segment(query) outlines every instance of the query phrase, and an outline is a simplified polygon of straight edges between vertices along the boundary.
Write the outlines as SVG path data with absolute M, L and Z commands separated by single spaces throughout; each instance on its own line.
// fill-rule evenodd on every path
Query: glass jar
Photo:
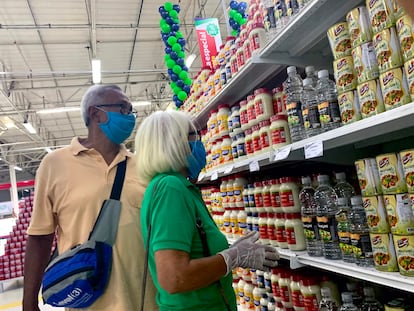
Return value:
M 267 213 L 263 212 L 263 209 L 261 213 L 259 213 L 259 227 L 260 239 L 261 243 L 265 245 L 269 245 L 270 243 L 267 230 L 267 225 L 268 221 L 267 217 Z
M 253 145 L 252 135 L 252 131 L 251 129 L 247 129 L 245 132 L 245 148 L 247 157 L 252 157 L 254 152 Z
M 281 87 L 277 87 L 272 90 L 272 98 L 273 108 L 274 114 L 287 114 L 286 110 L 286 106 L 285 95 L 283 90 L 283 86 L 279 86 Z
M 229 135 L 228 119 L 230 112 L 229 106 L 225 104 L 222 104 L 218 106 L 217 119 L 218 132 L 218 136 L 220 137 L 224 135 Z
M 263 152 L 267 152 L 271 150 L 271 139 L 270 124 L 270 120 L 264 120 L 259 123 L 260 131 L 259 130 L 260 135 L 260 139 L 261 151 Z
M 286 220 L 285 225 L 287 236 L 288 248 L 293 251 L 301 251 L 306 249 L 305 239 L 303 225 L 301 219 L 301 213 L 285 213 Z
M 253 126 L 252 127 L 252 132 L 253 150 L 254 154 L 257 154 L 261 152 L 261 148 L 260 133 L 260 127 L 259 125 L 255 125 Z
M 248 123 L 248 115 L 247 104 L 247 100 L 243 100 L 238 104 L 240 104 L 240 108 L 239 112 L 240 116 L 240 121 L 241 129 L 244 131 L 250 127 Z
M 267 226 L 269 241 L 270 245 L 277 247 L 278 245 L 276 236 L 275 225 L 275 214 L 271 212 L 269 212 L 268 215 L 268 219 Z
M 246 156 L 245 140 L 245 136 L 244 132 L 239 132 L 241 133 L 236 134 L 237 144 L 237 151 L 238 159 L 241 160 L 245 158 Z
M 248 96 L 247 97 L 247 111 L 248 123 L 249 127 L 251 127 L 258 124 L 260 120 L 256 120 L 255 107 L 254 99 L 254 95 L 250 95 Z
M 232 124 L 232 131 L 235 132 L 237 131 L 235 130 L 241 130 L 240 111 L 240 106 L 239 104 L 235 104 L 235 105 L 231 107 L 231 112 L 230 116 Z
M 258 121 L 262 121 L 270 118 L 273 114 L 273 109 L 272 96 L 270 92 L 265 88 L 259 88 L 254 91 L 254 100 L 255 114 L 256 118 Z
M 257 22 L 252 25 L 252 29 L 250 30 L 249 35 L 250 46 L 252 54 L 255 53 L 259 52 L 260 49 L 266 45 L 266 31 L 265 31 L 263 23 Z
M 271 181 L 271 185 L 270 189 L 271 199 L 272 211 L 273 213 L 282 212 L 281 208 L 280 189 L 280 184 L 278 179 L 272 179 Z
M 229 135 L 225 135 L 222 137 L 221 148 L 221 164 L 225 164 L 229 163 L 233 161 L 232 150 L 232 143 L 231 139 Z
M 271 139 L 272 149 L 276 149 L 289 144 L 291 143 L 290 131 L 288 126 L 287 115 L 275 115 L 270 118 L 271 123 L 270 127 Z
M 301 208 L 299 200 L 299 188 L 297 183 L 295 179 L 291 177 L 282 177 L 280 180 L 280 185 L 281 183 L 280 189 L 281 205 L 283 212 L 288 213 L 301 213 Z
M 254 182 L 254 199 L 256 210 L 257 212 L 261 213 L 264 211 L 263 204 L 263 195 L 262 197 L 263 186 L 261 181 L 258 181 Z
M 279 248 L 286 249 L 288 248 L 286 231 L 285 228 L 285 218 L 284 213 L 276 213 L 275 226 L 276 236 Z

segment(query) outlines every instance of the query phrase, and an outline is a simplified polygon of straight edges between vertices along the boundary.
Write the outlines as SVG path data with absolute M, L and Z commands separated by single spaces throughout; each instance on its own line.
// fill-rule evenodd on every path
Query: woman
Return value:
M 147 187 L 142 204 L 141 219 L 143 237 L 146 244 L 149 235 L 149 269 L 158 291 L 157 302 L 161 310 L 236 310 L 236 300 L 232 286 L 232 269 L 239 267 L 248 267 L 265 270 L 277 265 L 278 254 L 274 248 L 254 243 L 258 240 L 258 232 L 238 240 L 230 249 L 226 239 L 215 225 L 202 199 L 200 191 L 188 180 L 194 180 L 205 165 L 206 153 L 191 119 L 185 113 L 176 111 L 154 112 L 144 120 L 138 129 L 135 142 L 138 176 Z M 206 239 L 201 237 L 205 234 Z

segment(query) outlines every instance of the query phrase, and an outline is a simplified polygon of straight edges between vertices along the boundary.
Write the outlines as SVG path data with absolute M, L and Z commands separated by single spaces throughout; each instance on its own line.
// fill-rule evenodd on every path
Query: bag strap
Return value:
M 126 172 L 126 166 L 127 158 L 123 161 L 119 163 L 118 162 L 116 174 L 112 188 L 111 192 L 110 199 L 104 201 L 97 219 L 91 232 L 88 240 L 92 240 L 104 242 L 112 246 L 115 242 L 118 229 L 118 225 L 120 216 L 121 208 L 120 196 L 122 191 L 123 186 Z
M 207 235 L 203 227 L 203 224 L 201 219 L 198 215 L 196 218 L 196 225 L 202 244 L 204 257 L 208 257 L 211 256 L 207 240 Z M 224 293 L 224 289 L 219 279 L 217 281 L 213 283 L 216 284 L 226 306 L 226 310 L 231 311 L 231 308 L 227 298 Z

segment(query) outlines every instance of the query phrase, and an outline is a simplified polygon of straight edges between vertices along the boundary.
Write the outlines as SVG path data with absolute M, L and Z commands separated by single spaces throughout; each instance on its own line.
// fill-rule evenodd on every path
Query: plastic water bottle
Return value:
M 301 213 L 305 236 L 306 240 L 306 246 L 307 252 L 309 256 L 323 256 L 322 246 L 322 242 L 320 238 L 318 229 L 317 220 L 317 204 L 314 197 L 315 190 L 311 185 L 311 181 L 310 177 L 302 177 L 302 183 L 303 187 L 299 194 L 299 198 L 301 205 Z
M 355 261 L 352 248 L 351 239 L 350 225 L 349 216 L 351 209 L 350 202 L 349 204 L 347 198 L 343 197 L 338 199 L 338 212 L 336 215 L 339 243 L 342 255 L 342 260 L 345 262 L 354 263 Z
M 337 204 L 337 196 L 334 190 L 329 183 L 329 176 L 325 175 L 318 175 L 318 181 L 319 185 L 316 190 L 314 196 L 317 203 L 317 219 L 319 232 L 323 245 L 323 254 L 326 259 L 341 259 L 342 257 L 339 245 L 339 241 L 337 229 L 337 222 L 335 217 L 338 211 Z
M 334 187 L 336 193 L 339 199 L 340 198 L 345 198 L 347 199 L 349 204 L 351 203 L 351 197 L 355 196 L 356 194 L 355 190 L 351 184 L 346 181 L 346 175 L 344 172 L 340 172 L 335 174 L 336 180 L 336 184 Z
M 316 90 L 318 94 L 318 106 L 321 124 L 324 131 L 327 131 L 341 126 L 341 119 L 339 107 L 338 102 L 338 97 L 335 82 L 329 79 L 329 74 L 327 70 L 322 70 L 318 72 L 318 81 L 317 85 Z
M 364 287 L 363 289 L 364 295 L 364 299 L 361 307 L 361 311 L 384 311 L 384 307 L 375 297 L 375 293 L 373 288 L 371 287 Z
M 283 84 L 286 95 L 286 108 L 288 116 L 288 121 L 291 137 L 293 142 L 299 141 L 305 138 L 303 125 L 302 112 L 302 103 L 301 103 L 303 87 L 301 77 L 297 73 L 296 66 L 291 66 L 287 68 L 288 77 Z
M 318 80 L 317 73 L 314 66 L 306 66 L 305 68 L 306 78 L 308 78 L 312 79 L 312 85 L 315 89 L 316 88 Z
M 343 303 L 341 307 L 340 306 L 340 311 L 359 311 L 359 309 L 353 302 L 352 292 L 343 292 L 341 295 L 341 296 Z
M 321 290 L 321 302 L 320 300 L 318 311 L 337 311 L 338 309 L 338 307 L 336 303 L 333 299 L 332 297 L 330 288 L 326 287 L 322 287 Z
M 355 259 L 355 263 L 360 266 L 374 266 L 372 248 L 370 240 L 369 232 L 369 228 L 367 222 L 365 210 L 363 204 L 362 197 L 358 196 L 353 196 L 351 200 L 352 209 L 349 217 L 350 223 L 351 239 L 351 243 L 353 247 L 353 254 Z
M 317 94 L 313 86 L 313 82 L 311 78 L 306 78 L 303 82 L 302 105 L 303 103 L 302 113 L 304 128 L 307 137 L 311 137 L 319 134 L 322 132 L 319 113 L 318 108 L 318 99 Z

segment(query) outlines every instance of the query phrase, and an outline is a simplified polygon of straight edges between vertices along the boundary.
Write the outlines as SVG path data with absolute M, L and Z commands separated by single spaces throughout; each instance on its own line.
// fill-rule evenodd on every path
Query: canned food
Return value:
M 392 0 L 391 3 L 392 1 L 393 12 L 394 20 L 397 20 L 402 17 L 402 16 L 407 14 L 406 10 L 401 6 L 398 4 L 396 0 Z
M 368 197 L 363 197 L 363 204 L 365 211 L 368 225 L 371 233 L 389 233 L 390 229 L 389 225 L 387 221 L 387 217 L 382 196 L 372 196 Z
M 358 85 L 357 89 L 360 108 L 362 118 L 366 118 L 371 116 L 376 115 L 384 111 L 385 111 L 379 80 L 372 80 Z
M 409 193 L 414 193 L 414 149 L 409 149 L 411 150 L 405 150 L 400 152 L 399 154 L 401 159 L 404 175 L 404 179 Z
M 407 188 L 404 180 L 404 176 L 403 169 L 401 159 L 399 154 L 390 153 L 388 154 L 383 154 L 376 157 L 376 160 L 378 168 L 381 184 L 383 194 L 388 194 L 407 193 Z
M 411 101 L 414 101 L 414 59 L 413 59 L 411 60 L 410 60 L 404 64 L 404 70 L 406 75 L 408 86 L 409 94 L 410 92 Z
M 338 102 L 341 115 L 341 120 L 343 124 L 346 124 L 351 123 L 357 121 L 361 119 L 360 109 L 357 92 L 355 89 L 354 91 L 350 91 L 338 96 Z
M 395 28 L 390 28 L 382 31 L 373 36 L 373 42 L 377 60 L 378 67 L 381 74 L 392 69 L 397 68 L 402 66 L 403 62 L 401 54 L 400 44 L 397 36 Z
M 392 234 L 403 235 L 409 235 L 414 234 L 414 216 L 409 196 L 408 194 L 399 194 L 397 195 L 384 195 L 383 197 L 389 225 Z
M 338 93 L 341 94 L 345 92 L 350 91 L 355 89 L 357 85 L 357 80 L 354 71 L 354 66 L 352 58 L 353 57 L 347 56 L 334 61 L 334 74 Z
M 382 94 L 383 96 L 385 109 L 388 110 L 404 105 L 412 101 L 408 89 L 408 84 L 406 80 L 404 71 L 400 67 L 389 71 L 380 75 L 380 81 Z
M 387 28 L 392 27 L 394 23 L 393 8 L 391 0 L 366 0 L 366 6 L 368 10 L 370 18 L 370 22 L 374 33 L 377 33 Z
M 364 43 L 371 41 L 372 37 L 372 29 L 370 23 L 369 14 L 367 9 L 363 6 L 354 9 L 347 14 L 346 18 L 349 32 L 352 46 L 356 47 Z
M 414 276 L 414 236 L 402 235 L 394 235 L 393 238 L 397 258 L 397 262 L 399 269 L 400 274 L 407 276 Z
M 355 166 L 358 180 L 361 191 L 362 196 L 371 196 L 383 193 L 382 192 L 382 188 L 380 184 L 379 172 L 377 166 L 375 158 L 368 158 L 355 161 Z
M 328 30 L 327 34 L 330 45 L 334 58 L 334 59 L 338 59 L 347 56 L 351 55 L 351 41 L 350 37 L 347 22 L 342 22 L 344 23 L 339 23 L 333 26 Z
M 413 21 L 409 15 L 405 15 L 397 20 L 396 24 L 396 28 L 400 44 L 402 54 L 404 61 L 406 61 L 414 57 L 414 26 Z
M 353 59 L 355 72 L 357 76 L 358 83 L 360 84 L 367 81 L 375 79 L 379 77 L 379 70 L 376 56 L 374 47 L 372 42 L 368 42 L 361 45 L 357 47 L 352 50 L 352 57 Z
M 370 238 L 372 247 L 374 263 L 376 269 L 380 271 L 391 272 L 395 272 L 399 270 L 397 264 L 395 248 L 391 234 L 386 233 L 384 234 L 378 234 L 371 233 Z

